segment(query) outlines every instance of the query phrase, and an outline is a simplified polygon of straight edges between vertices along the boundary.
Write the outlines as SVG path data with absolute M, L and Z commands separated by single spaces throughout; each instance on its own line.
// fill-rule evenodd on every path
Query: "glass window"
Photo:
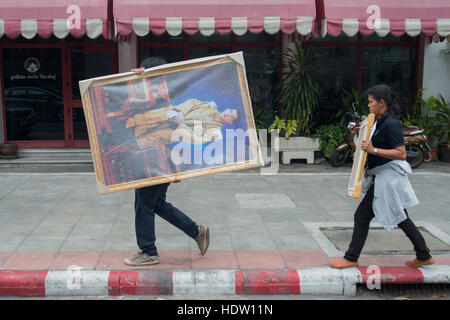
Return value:
M 223 35 L 218 32 L 216 32 L 210 36 L 205 36 L 200 33 L 201 32 L 197 32 L 193 35 L 189 35 L 188 40 L 190 42 L 202 42 L 211 43 L 230 42 L 231 40 L 231 33 L 230 33 Z
M 237 36 L 236 39 L 237 42 L 278 42 L 279 40 L 279 33 L 272 35 L 268 34 L 265 32 L 261 32 L 256 34 L 251 32 L 246 32 L 245 34 L 241 36 Z
M 37 35 L 31 39 L 27 39 L 20 35 L 16 38 L 15 39 L 11 39 L 5 36 L 1 37 L 0 38 L 0 44 L 30 44 L 31 42 L 34 44 L 57 44 L 61 43 L 62 40 L 56 37 L 52 34 L 49 38 L 42 38 L 38 35 Z
M 86 123 L 84 115 L 83 108 L 73 108 L 72 123 L 73 121 L 73 130 L 74 140 L 87 140 L 89 139 L 88 134 Z
M 362 90 L 366 90 L 371 86 L 378 84 L 386 84 L 392 87 L 394 91 L 398 94 L 399 100 L 398 100 L 400 111 L 402 116 L 414 102 L 415 58 L 415 46 L 378 46 L 376 47 L 363 47 L 362 52 Z
M 113 51 L 101 52 L 86 52 L 81 49 L 74 48 L 71 49 L 71 53 L 72 99 L 76 100 L 80 100 L 79 81 L 95 77 L 113 74 L 114 72 Z
M 362 41 L 365 42 L 385 42 L 383 43 L 390 42 L 410 42 L 414 43 L 415 39 L 405 34 L 399 37 L 397 37 L 391 34 L 389 34 L 384 37 L 379 37 L 375 32 L 370 35 L 371 36 L 362 37 Z
M 272 115 L 277 112 L 278 108 L 276 98 L 278 93 L 277 88 L 280 76 L 280 51 L 278 46 L 265 46 L 263 47 L 237 47 L 237 51 L 243 51 L 246 68 L 246 73 L 253 109 L 262 109 Z
M 184 33 L 179 34 L 181 35 L 176 36 L 172 36 L 170 35 L 166 32 L 165 32 L 159 36 L 150 33 L 144 37 L 139 37 L 139 41 L 142 43 L 183 43 L 184 35 Z
M 161 57 L 165 59 L 167 63 L 182 61 L 184 60 L 184 51 L 182 47 L 147 47 L 141 46 L 140 51 L 140 58 L 141 62 L 149 57 Z
M 181 61 L 185 59 L 192 59 L 231 53 L 236 44 L 235 51 L 243 51 L 246 64 L 246 69 L 250 92 L 254 108 L 263 108 L 271 117 L 278 109 L 276 99 L 278 91 L 277 90 L 280 74 L 280 49 L 279 42 L 280 34 L 270 35 L 263 32 L 256 34 L 249 32 L 242 36 L 235 37 L 230 33 L 223 35 L 217 32 L 208 37 L 203 36 L 199 31 L 195 34 L 186 36 L 188 41 L 182 42 L 183 38 L 176 44 L 172 41 L 160 41 L 159 37 L 153 38 L 147 35 L 140 43 L 140 61 L 150 56 L 162 56 L 169 62 Z M 186 51 L 187 56 L 183 55 Z
M 357 42 L 358 37 L 359 36 L 355 35 L 351 37 L 347 36 L 345 33 L 341 33 L 340 35 L 336 37 L 329 34 L 325 34 L 327 35 L 325 37 L 319 36 L 314 38 L 313 41 L 316 42 Z
M 315 66 L 319 68 L 320 72 L 315 77 L 319 84 L 320 95 L 319 100 L 319 106 L 316 115 L 315 123 L 319 124 L 328 124 L 334 120 L 331 116 L 341 107 L 345 91 L 351 92 L 351 89 L 356 89 L 357 81 L 357 50 L 356 46 L 348 46 L 344 47 L 336 46 L 322 47 L 318 46 L 311 48 L 311 53 L 315 60 Z
M 6 48 L 2 50 L 3 56 L 6 124 L 7 140 L 64 140 L 64 107 L 62 91 L 62 81 L 61 50 L 56 48 Z
M 228 54 L 232 52 L 231 45 L 231 43 L 229 47 L 210 47 L 206 46 L 196 47 L 189 47 L 188 52 L 188 59 L 200 58 L 209 56 L 225 54 Z
M 92 43 L 114 43 L 114 41 L 113 40 L 105 39 L 102 34 L 96 38 L 92 39 L 85 35 L 84 36 L 80 38 L 77 38 L 73 37 L 69 32 L 69 34 L 65 39 L 66 42 L 71 43 L 83 43 L 87 44 Z
M 27 90 L 26 89 L 16 88 L 14 89 L 8 90 L 7 94 L 6 92 L 5 95 L 5 96 L 10 97 L 25 97 L 27 92 Z
M 79 87 L 79 81 L 95 77 L 112 74 L 114 73 L 114 60 L 112 51 L 107 51 L 93 52 L 85 51 L 81 48 L 71 48 L 71 64 L 72 98 L 74 100 L 79 100 L 81 99 Z M 75 140 L 88 140 L 88 135 L 83 110 L 81 107 L 72 108 L 73 136 Z

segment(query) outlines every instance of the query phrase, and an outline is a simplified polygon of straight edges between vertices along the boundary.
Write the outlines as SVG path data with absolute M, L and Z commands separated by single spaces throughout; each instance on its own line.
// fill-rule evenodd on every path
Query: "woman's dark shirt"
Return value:
M 372 144 L 375 148 L 384 149 L 393 149 L 399 146 L 404 145 L 404 140 L 403 131 L 400 122 L 388 111 L 383 114 L 382 118 L 376 120 L 376 129 L 373 135 L 371 140 Z M 369 169 L 382 165 L 393 160 L 385 158 L 373 154 L 368 154 L 368 165 Z

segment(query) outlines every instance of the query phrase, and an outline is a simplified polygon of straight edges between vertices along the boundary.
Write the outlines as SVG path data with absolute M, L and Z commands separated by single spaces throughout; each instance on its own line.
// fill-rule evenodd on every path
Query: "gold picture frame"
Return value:
M 222 55 L 167 64 L 145 70 L 144 74 L 129 72 L 84 80 L 79 83 L 99 193 L 101 194 L 132 189 L 212 174 L 247 169 L 264 165 L 256 132 L 242 52 Z M 174 134 L 180 132 L 184 133 L 178 139 L 174 139 Z M 198 153 L 202 158 L 201 162 L 197 161 Z M 192 134 L 191 140 L 184 138 Z

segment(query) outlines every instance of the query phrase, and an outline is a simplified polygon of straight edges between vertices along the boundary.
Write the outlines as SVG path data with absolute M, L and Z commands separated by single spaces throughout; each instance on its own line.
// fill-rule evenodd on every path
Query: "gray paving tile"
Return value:
M 347 175 L 291 175 L 261 176 L 257 174 L 234 173 L 190 179 L 170 186 L 166 199 L 198 223 L 210 226 L 211 232 L 210 250 L 319 250 L 317 243 L 303 224 L 310 222 L 352 222 L 354 212 L 360 201 L 345 196 L 348 180 Z M 70 251 L 136 250 L 134 223 L 134 191 L 130 190 L 102 196 L 98 195 L 94 175 L 39 175 L 29 176 L 21 174 L 15 175 L 0 173 L 0 177 L 7 188 L 0 189 L 0 251 L 55 250 Z M 450 233 L 450 199 L 448 195 L 450 179 L 446 176 L 420 174 L 411 176 L 411 181 L 420 201 L 419 205 L 408 210 L 414 221 L 419 220 L 426 221 L 439 227 L 443 232 Z M 157 216 L 156 221 L 157 247 L 161 250 L 197 250 L 195 242 L 179 230 Z
M 15 250 L 17 252 L 33 252 L 37 251 L 48 252 L 55 252 L 59 251 L 62 245 L 66 239 L 66 236 L 59 237 L 55 236 L 48 237 L 36 236 L 30 236 L 23 241 Z
M 104 248 L 103 250 L 107 251 L 111 251 L 138 250 L 138 245 L 137 247 L 136 239 L 134 233 L 129 233 L 127 234 L 113 235 L 107 239 L 106 239 L 105 243 Z
M 106 236 L 99 236 L 81 237 L 69 236 L 64 242 L 61 247 L 59 251 L 103 251 L 107 238 Z
M 254 208 L 258 209 L 275 208 L 294 208 L 295 204 L 286 194 L 282 193 L 236 193 L 235 197 L 239 204 L 241 208 Z

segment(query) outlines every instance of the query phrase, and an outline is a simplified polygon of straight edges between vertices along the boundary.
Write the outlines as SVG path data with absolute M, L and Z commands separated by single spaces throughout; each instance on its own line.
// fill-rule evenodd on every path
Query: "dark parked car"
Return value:
M 6 111 L 10 107 L 30 107 L 34 109 L 38 121 L 59 121 L 64 119 L 64 104 L 62 96 L 61 96 L 54 92 L 38 87 L 13 87 L 5 90 Z
M 27 136 L 32 130 L 35 124 L 34 114 L 34 110 L 29 107 L 12 106 L 12 107 L 6 109 L 7 137 L 10 140 L 14 140 L 23 137 Z
M 7 129 L 7 136 L 9 140 L 12 140 L 26 136 L 30 133 L 37 122 L 48 122 L 63 121 L 64 117 L 64 105 L 62 97 L 51 91 L 37 87 L 13 87 L 5 90 L 5 106 Z

